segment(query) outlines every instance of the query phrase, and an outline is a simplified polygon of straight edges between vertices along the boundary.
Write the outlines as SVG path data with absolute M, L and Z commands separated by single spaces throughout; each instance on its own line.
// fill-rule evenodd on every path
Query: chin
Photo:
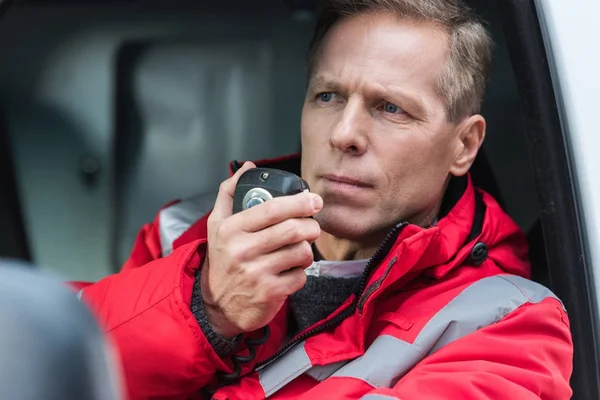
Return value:
M 342 210 L 336 211 L 323 209 L 323 210 L 313 217 L 319 223 L 321 230 L 337 238 L 355 241 L 363 241 L 374 229 L 369 229 L 369 225 L 366 221 L 364 215 L 356 211 Z M 357 221 L 357 215 L 361 215 L 360 221 Z

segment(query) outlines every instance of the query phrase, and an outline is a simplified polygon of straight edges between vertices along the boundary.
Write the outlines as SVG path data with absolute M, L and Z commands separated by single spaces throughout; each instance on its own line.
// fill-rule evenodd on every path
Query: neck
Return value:
M 318 252 L 319 258 L 330 261 L 344 261 L 366 259 L 371 257 L 375 252 L 380 244 L 380 240 L 372 243 L 367 243 L 355 242 L 350 240 L 338 238 L 323 231 L 320 236 L 315 242 L 315 246 Z
M 354 241 L 337 237 L 323 231 L 320 236 L 314 243 L 317 254 L 317 258 L 332 261 L 343 261 L 367 259 L 373 256 L 392 227 L 388 227 L 379 233 L 374 233 L 367 235 L 368 240 L 364 241 Z M 404 219 L 405 221 L 423 228 L 428 228 L 433 225 L 440 211 L 442 201 L 440 200 L 435 206 Z

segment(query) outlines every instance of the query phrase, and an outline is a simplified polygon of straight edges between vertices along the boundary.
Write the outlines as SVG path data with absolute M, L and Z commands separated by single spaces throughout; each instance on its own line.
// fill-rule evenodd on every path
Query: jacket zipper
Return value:
M 254 369 L 255 371 L 263 366 L 268 364 L 276 360 L 288 350 L 297 344 L 319 333 L 336 326 L 354 313 L 361 298 L 366 288 L 369 277 L 374 270 L 388 254 L 395 241 L 402 230 L 409 223 L 402 223 L 395 226 L 388 234 L 382 243 L 370 259 L 362 275 L 356 291 L 356 296 L 353 302 L 345 309 L 334 318 L 296 337 L 281 348 L 277 353 L 263 361 L 255 365 Z

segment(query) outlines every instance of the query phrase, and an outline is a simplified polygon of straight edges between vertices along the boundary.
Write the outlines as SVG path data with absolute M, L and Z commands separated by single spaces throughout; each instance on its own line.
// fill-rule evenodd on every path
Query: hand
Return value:
M 208 220 L 208 250 L 201 273 L 201 289 L 207 315 L 215 331 L 225 337 L 231 338 L 241 333 L 254 331 L 268 324 L 273 319 L 289 296 L 302 288 L 306 282 L 305 268 L 313 263 L 313 255 L 311 245 L 319 236 L 321 231 L 318 223 L 310 218 L 324 207 L 322 197 L 312 193 L 304 193 L 276 198 L 236 214 L 232 215 L 234 191 L 239 178 L 244 171 L 256 167 L 253 163 L 248 162 L 232 177 L 221 184 L 214 208 Z

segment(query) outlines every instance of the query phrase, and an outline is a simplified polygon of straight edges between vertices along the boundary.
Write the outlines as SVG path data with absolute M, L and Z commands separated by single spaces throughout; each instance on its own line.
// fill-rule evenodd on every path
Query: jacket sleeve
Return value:
M 572 368 L 573 346 L 567 316 L 560 303 L 554 299 L 546 299 L 540 303 L 523 305 L 500 321 L 477 331 L 444 347 L 424 359 L 391 388 L 373 390 L 361 398 L 367 400 L 399 399 L 404 400 L 421 399 L 426 400 L 459 399 L 531 400 L 535 399 L 552 400 L 565 400 L 571 398 L 572 393 L 569 383 Z
M 126 387 L 131 400 L 152 398 L 171 399 L 189 398 L 215 379 L 217 371 L 232 372 L 231 363 L 220 355 L 215 349 L 232 348 L 235 342 L 227 343 L 215 335 L 204 316 L 199 287 L 199 275 L 206 249 L 205 240 L 188 240 L 163 258 L 159 229 L 160 213 L 153 223 L 143 226 L 138 235 L 131 254 L 119 273 L 107 277 L 96 283 L 72 282 L 82 300 L 90 306 L 111 341 L 117 348 Z
M 204 256 L 205 243 L 199 240 L 179 247 L 167 257 L 155 259 L 141 268 L 130 268 L 82 289 L 82 298 L 92 309 L 112 342 L 116 345 L 124 374 L 124 380 L 131 400 L 152 398 L 175 399 L 188 399 L 213 380 L 217 371 L 231 372 L 230 366 L 215 351 L 208 341 L 191 310 L 192 293 L 196 274 Z

